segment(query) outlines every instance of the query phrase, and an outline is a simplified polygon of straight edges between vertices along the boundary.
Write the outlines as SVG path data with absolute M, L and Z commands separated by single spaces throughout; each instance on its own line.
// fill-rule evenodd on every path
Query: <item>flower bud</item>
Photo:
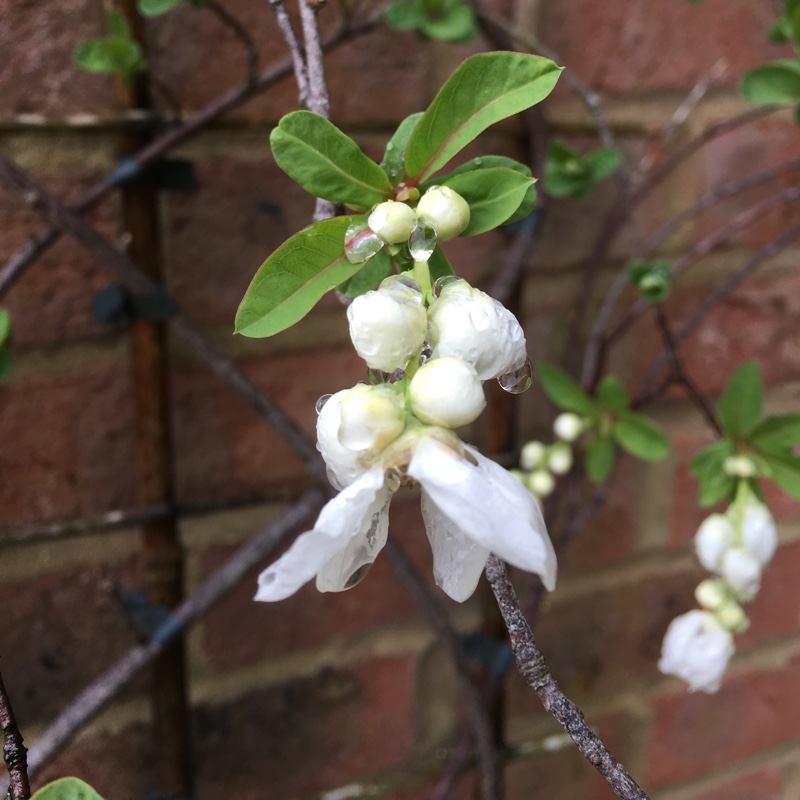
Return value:
M 473 367 L 465 362 L 455 358 L 437 358 L 429 361 L 422 365 L 414 375 L 408 390 L 410 403 L 414 414 L 423 422 L 448 428 L 455 428 L 468 424 L 476 419 L 486 405 L 482 386 Z
M 370 368 L 391 372 L 398 368 L 404 368 L 410 359 L 422 346 L 426 334 L 427 317 L 421 292 L 405 284 L 399 276 L 391 276 L 382 282 L 379 288 L 356 298 L 348 308 L 347 312 L 351 339 L 356 350 Z
M 749 626 L 749 620 L 741 607 L 734 601 L 730 600 L 714 612 L 714 616 L 723 627 L 732 633 L 743 633 Z
M 396 202 L 390 200 L 377 205 L 369 216 L 368 221 L 369 228 L 383 241 L 390 244 L 401 243 L 407 241 L 417 222 L 417 216 L 415 211 L 404 203 Z
M 419 221 L 429 225 L 436 231 L 437 237 L 440 241 L 446 241 L 456 237 L 465 230 L 469 223 L 470 217 L 470 208 L 465 199 L 447 186 L 434 186 L 427 191 L 419 201 L 416 211 Z
M 526 345 L 524 333 L 516 317 L 501 304 L 485 293 L 472 287 L 465 280 L 456 280 L 444 285 L 438 297 L 431 305 L 428 311 L 428 340 L 433 350 L 433 357 L 456 357 L 475 367 L 480 381 L 496 378 L 522 366 L 526 360 Z
M 551 494 L 555 487 L 555 480 L 551 473 L 545 470 L 538 470 L 528 475 L 527 485 L 530 491 L 538 497 L 542 498 Z
M 582 419 L 577 415 L 570 412 L 559 414 L 555 420 L 553 426 L 554 431 L 557 437 L 567 442 L 571 442 L 576 440 L 580 436 L 584 429 L 584 424 Z
M 564 475 L 571 469 L 573 462 L 573 458 L 572 451 L 569 445 L 565 443 L 559 443 L 552 447 L 548 456 L 547 465 L 552 472 L 557 475 Z
M 772 558 L 777 547 L 778 541 L 775 521 L 768 508 L 762 503 L 753 497 L 745 504 L 741 522 L 742 540 L 743 547 L 760 561 L 762 566 L 767 564 Z
M 713 579 L 705 579 L 695 588 L 695 597 L 698 603 L 703 607 L 712 611 L 720 607 L 729 600 L 729 593 L 722 581 Z
M 761 564 L 757 558 L 742 548 L 737 547 L 729 550 L 724 553 L 720 567 L 720 573 L 725 579 L 739 598 L 746 601 L 751 599 L 759 589 L 761 576 Z
M 546 454 L 547 449 L 543 443 L 539 441 L 531 441 L 523 446 L 520 455 L 520 464 L 522 469 L 530 471 L 541 465 Z
M 727 457 L 723 464 L 723 471 L 728 475 L 745 478 L 753 477 L 756 473 L 756 467 L 753 461 L 749 457 L 742 455 Z
M 405 426 L 405 416 L 404 399 L 400 392 L 388 385 L 367 386 L 362 384 L 354 387 L 346 393 L 341 402 L 341 422 L 338 435 L 339 440 L 344 446 L 354 450 L 363 450 L 370 449 L 381 451 L 401 434 Z
M 709 571 L 719 571 L 723 554 L 733 546 L 735 535 L 734 529 L 728 518 L 720 514 L 712 514 L 702 522 L 695 536 L 694 543 L 697 555 L 702 565 Z
M 380 454 L 375 450 L 358 451 L 345 446 L 339 439 L 339 433 L 342 420 L 342 402 L 351 390 L 342 390 L 330 396 L 320 410 L 317 419 L 317 446 L 326 464 L 329 479 L 334 488 L 340 490 L 352 483 L 372 466 L 377 460 Z

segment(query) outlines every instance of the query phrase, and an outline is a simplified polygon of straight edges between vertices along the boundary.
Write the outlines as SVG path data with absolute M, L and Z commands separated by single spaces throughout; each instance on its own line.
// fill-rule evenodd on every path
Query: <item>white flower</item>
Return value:
M 427 317 L 421 292 L 398 276 L 391 276 L 382 282 L 378 289 L 370 291 L 356 298 L 349 306 L 347 312 L 351 339 L 356 350 L 370 368 L 391 372 L 398 368 L 404 368 L 412 356 L 421 349 L 426 333 Z
M 444 285 L 439 296 L 431 305 L 428 311 L 428 339 L 433 351 L 433 357 L 456 357 L 473 365 L 482 381 L 498 377 L 521 367 L 526 361 L 526 343 L 524 333 L 516 317 L 500 303 L 481 291 L 472 287 L 465 280 L 456 280 Z
M 557 437 L 562 440 L 568 442 L 575 441 L 582 433 L 584 429 L 584 424 L 582 419 L 576 414 L 570 412 L 566 412 L 559 415 L 555 420 L 553 426 L 554 431 Z
M 374 208 L 368 219 L 368 226 L 382 241 L 392 244 L 401 243 L 407 240 L 417 224 L 417 217 L 416 212 L 404 203 L 390 200 L 379 204 Z
M 355 450 L 363 450 L 372 449 L 381 451 L 401 434 L 405 426 L 405 410 L 403 394 L 390 385 L 384 384 L 372 386 L 364 384 L 359 384 L 346 392 L 341 400 L 341 417 L 338 435 L 339 440 L 345 447 Z
M 762 503 L 753 497 L 745 504 L 741 522 L 742 540 L 743 547 L 758 559 L 762 565 L 766 565 L 771 560 L 777 547 L 778 541 L 775 521 L 768 508 Z
M 416 210 L 419 221 L 432 227 L 435 231 L 439 240 L 446 241 L 456 237 L 467 228 L 470 218 L 470 207 L 464 198 L 453 190 L 445 186 L 433 186 L 420 199 Z
M 735 537 L 735 530 L 730 520 L 726 516 L 719 514 L 712 514 L 702 522 L 695 536 L 694 543 L 697 555 L 702 565 L 709 571 L 718 571 L 725 553 L 734 545 Z
M 750 600 L 757 592 L 759 588 L 762 568 L 761 563 L 756 557 L 743 548 L 736 547 L 728 550 L 723 555 L 719 571 L 739 598 L 743 600 Z
M 389 502 L 397 476 L 418 482 L 422 490 L 422 514 L 433 553 L 435 582 L 453 599 L 460 602 L 472 595 L 491 551 L 516 567 L 538 574 L 548 589 L 555 588 L 556 558 L 537 503 L 510 473 L 458 439 L 451 431 L 426 427 L 404 434 L 382 454 L 381 462 L 369 469 L 324 506 L 313 529 L 301 535 L 283 556 L 260 575 L 256 600 L 273 601 L 288 597 L 316 575 L 318 588 L 323 591 L 340 591 L 355 585 L 363 576 L 386 541 Z
M 486 404 L 483 388 L 473 367 L 467 363 L 456 358 L 435 358 L 421 365 L 411 380 L 408 391 L 411 408 L 416 417 L 423 422 L 448 428 L 456 428 L 468 424 L 477 418 Z
M 674 619 L 670 624 L 665 635 L 659 667 L 662 673 L 674 675 L 688 682 L 691 691 L 715 692 L 719 687 L 722 676 L 734 651 L 733 638 L 730 632 L 723 628 L 708 611 L 693 610 Z

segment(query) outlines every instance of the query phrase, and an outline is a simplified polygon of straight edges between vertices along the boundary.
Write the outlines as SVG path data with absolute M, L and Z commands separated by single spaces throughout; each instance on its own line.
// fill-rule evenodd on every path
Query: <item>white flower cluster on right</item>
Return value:
M 659 667 L 663 673 L 674 675 L 688 682 L 690 691 L 716 692 L 728 663 L 734 652 L 733 635 L 745 631 L 750 624 L 741 604 L 751 601 L 760 587 L 761 573 L 773 556 L 777 546 L 777 533 L 774 519 L 766 505 L 754 496 L 746 481 L 740 481 L 736 499 L 724 514 L 712 514 L 699 526 L 694 542 L 696 553 L 703 566 L 720 577 L 703 580 L 695 590 L 695 596 L 700 607 L 674 619 L 669 626 L 664 639 Z

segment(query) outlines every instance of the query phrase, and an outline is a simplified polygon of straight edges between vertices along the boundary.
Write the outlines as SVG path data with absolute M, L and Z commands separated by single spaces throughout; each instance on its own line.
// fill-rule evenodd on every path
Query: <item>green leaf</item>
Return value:
M 667 438 L 661 429 L 650 419 L 642 415 L 628 412 L 620 415 L 613 427 L 612 434 L 621 447 L 629 453 L 641 459 L 652 461 L 662 460 L 669 454 L 670 448 Z
M 725 439 L 711 444 L 698 451 L 693 458 L 690 467 L 691 474 L 700 480 L 711 475 L 724 472 L 723 467 L 724 461 L 735 453 L 735 445 L 729 440 Z
M 520 53 L 506 52 L 494 52 L 474 55 L 461 64 L 438 93 L 418 124 L 409 141 L 406 152 L 406 173 L 417 183 L 422 182 L 442 168 L 462 149 L 492 124 L 532 106 L 544 99 L 553 89 L 561 70 L 556 64 L 544 58 Z
M 142 16 L 149 17 L 156 17 L 164 14 L 170 11 L 179 5 L 182 0 L 138 0 L 137 5 L 139 11 Z
M 752 432 L 749 437 L 749 442 L 759 450 L 768 453 L 778 453 L 782 451 L 789 451 L 800 443 L 800 414 L 788 414 L 780 416 L 771 417 L 761 422 Z
M 322 116 L 308 111 L 297 111 L 284 116 L 270 136 L 273 154 L 278 165 L 291 177 L 313 195 L 335 202 L 343 203 L 355 209 L 363 210 L 387 199 L 391 189 L 387 175 L 380 166 L 366 156 L 354 141 Z
M 698 502 L 703 507 L 709 507 L 724 499 L 733 500 L 735 495 L 738 483 L 737 479 L 721 471 L 709 476 L 701 481 L 700 492 Z
M 112 8 L 108 15 L 108 25 L 111 36 L 115 38 L 131 40 L 132 38 L 130 28 L 124 14 L 117 8 Z
M 771 455 L 763 457 L 768 465 L 771 473 L 769 477 L 782 489 L 788 494 L 794 498 L 800 500 L 800 458 L 789 456 L 780 456 Z
M 587 473 L 590 479 L 595 483 L 599 483 L 607 479 L 613 468 L 615 457 L 615 452 L 612 439 L 608 436 L 599 436 L 590 443 L 587 449 L 585 464 Z
M 456 43 L 466 43 L 477 35 L 478 29 L 473 9 L 466 3 L 462 2 L 454 5 L 443 14 L 439 16 L 426 16 L 419 27 L 420 32 L 429 38 L 441 41 Z
M 432 282 L 438 278 L 454 274 L 454 270 L 441 247 L 437 245 L 428 261 L 428 265 Z
M 610 176 L 613 172 L 617 170 L 622 161 L 622 155 L 620 151 L 613 147 L 601 148 L 587 155 L 584 159 L 590 170 L 592 179 L 595 183 L 599 182 Z
M 396 185 L 402 181 L 405 176 L 405 153 L 408 141 L 424 112 L 417 112 L 403 120 L 387 144 L 384 157 L 380 165 L 387 174 L 392 185 Z
M 792 28 L 787 17 L 782 17 L 770 25 L 767 31 L 767 37 L 770 42 L 776 44 L 781 44 L 786 43 L 792 40 Z
M 732 377 L 719 402 L 719 413 L 721 425 L 727 434 L 733 438 L 746 436 L 757 422 L 762 410 L 762 384 L 759 366 L 754 362 L 745 362 L 737 368 Z
M 550 196 L 555 198 L 568 197 L 574 197 L 580 199 L 586 196 L 593 186 L 590 174 L 570 174 L 553 162 L 548 160 L 545 165 L 543 184 L 544 191 Z
M 145 65 L 141 49 L 137 43 L 131 40 L 110 37 L 90 41 L 78 46 L 74 52 L 74 59 L 77 65 L 88 72 L 103 74 L 119 74 L 127 77 Z
M 2 346 L 9 342 L 11 338 L 11 319 L 10 312 L 4 308 L 0 308 L 0 346 Z
M 352 298 L 357 297 L 377 287 L 392 271 L 392 259 L 386 249 L 382 249 L 363 265 L 358 272 L 347 281 L 337 287 L 339 291 Z
M 792 106 L 800 104 L 800 62 L 793 60 L 782 60 L 758 67 L 746 73 L 739 85 L 740 93 L 749 101 L 758 105 L 788 105 Z
M 517 210 L 533 183 L 533 179 L 506 167 L 476 170 L 449 177 L 443 184 L 454 190 L 464 198 L 470 207 L 470 218 L 468 226 L 460 235 L 467 236 L 483 233 L 502 224 Z
M 585 416 L 594 414 L 596 410 L 595 402 L 572 377 L 557 367 L 546 365 L 541 365 L 537 372 L 539 379 L 546 394 L 556 405 L 564 409 Z
M 394 30 L 401 31 L 416 30 L 421 26 L 425 19 L 424 12 L 419 3 L 412 1 L 408 2 L 398 2 L 391 5 L 387 8 L 384 14 L 387 25 Z
M 236 315 L 236 332 L 249 337 L 267 337 L 286 329 L 307 314 L 324 294 L 350 278 L 361 269 L 361 265 L 349 263 L 344 253 L 343 240 L 351 217 L 336 217 L 312 224 L 291 238 L 275 251 L 259 269 L 247 290 Z
M 548 159 L 549 159 L 560 165 L 565 165 L 575 161 L 581 161 L 579 154 L 562 142 L 557 140 L 550 141 L 548 149 Z
M 104 800 L 93 788 L 84 782 L 74 777 L 68 777 L 57 780 L 46 785 L 34 794 L 31 800 Z
M 596 394 L 597 399 L 608 409 L 612 411 L 622 411 L 628 408 L 629 402 L 627 393 L 621 381 L 616 377 L 612 375 L 606 375 L 598 383 Z

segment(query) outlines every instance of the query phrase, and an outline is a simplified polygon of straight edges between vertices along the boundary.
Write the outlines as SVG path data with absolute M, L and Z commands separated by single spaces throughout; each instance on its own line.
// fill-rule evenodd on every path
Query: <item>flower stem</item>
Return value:
M 432 285 L 428 261 L 414 260 L 414 279 L 419 285 L 423 294 L 425 304 L 430 305 L 434 299 L 433 294 Z

